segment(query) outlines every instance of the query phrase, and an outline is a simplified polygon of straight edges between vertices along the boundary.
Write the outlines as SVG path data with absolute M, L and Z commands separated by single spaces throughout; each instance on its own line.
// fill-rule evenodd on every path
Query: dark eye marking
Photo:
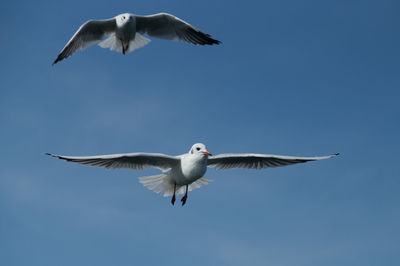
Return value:
M 200 151 L 200 147 L 197 147 L 196 150 L 199 151 Z

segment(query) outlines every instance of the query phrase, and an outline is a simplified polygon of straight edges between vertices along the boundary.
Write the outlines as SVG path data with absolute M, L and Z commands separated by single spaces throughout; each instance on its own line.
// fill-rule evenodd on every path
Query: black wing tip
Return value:
M 60 52 L 57 57 L 52 64 L 53 67 L 56 63 L 57 63 L 69 57 L 70 56 L 72 55 L 68 55 L 68 52 L 63 50 L 63 51 Z
M 214 45 L 214 44 L 218 45 L 222 43 L 221 41 L 217 40 L 212 38 L 211 35 L 207 34 L 205 34 L 207 39 L 207 43 L 206 44 L 210 45 Z
M 207 34 L 205 34 L 205 39 L 203 45 L 218 45 L 222 43 L 221 41 L 214 39 L 209 35 Z
M 211 45 L 215 44 L 216 45 L 222 44 L 222 42 L 218 40 L 212 39 L 211 37 L 212 42 L 209 44 Z
M 223 42 L 210 38 L 204 41 L 199 42 L 197 41 L 192 41 L 191 43 L 195 45 L 210 45 L 210 46 L 214 45 L 218 45 L 222 43 Z
M 61 159 L 65 159 L 60 156 L 55 154 L 50 153 L 46 153 L 44 154 L 55 158 Z
M 222 42 L 218 40 L 212 38 L 210 34 L 205 33 L 202 31 L 194 28 L 190 28 L 188 31 L 189 35 L 189 42 L 190 42 L 196 45 L 214 45 L 214 44 L 218 45 Z
M 64 59 L 63 58 L 62 59 L 60 55 L 55 59 L 57 60 L 54 60 L 53 64 L 52 62 L 52 66 L 53 66 L 60 61 Z
M 335 153 L 331 155 L 336 156 L 340 155 L 340 153 L 339 153 Z

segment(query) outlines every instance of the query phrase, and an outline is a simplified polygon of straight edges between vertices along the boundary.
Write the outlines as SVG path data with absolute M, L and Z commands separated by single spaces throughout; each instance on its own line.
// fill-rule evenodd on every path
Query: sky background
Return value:
M 0 74 L 0 265 L 85 265 L 278 265 L 400 265 L 400 165 L 399 161 L 400 135 L 400 68 L 399 1 L 297 1 L 293 0 L 267 1 L 131 1 L 0 1 Z M 190 193 L 186 206 L 172 206 L 169 198 L 164 198 L 145 188 L 138 182 L 137 177 L 158 174 L 157 170 L 135 171 L 127 169 L 113 171 L 73 164 L 45 156 L 45 152 L 67 155 L 91 155 L 130 152 L 159 152 L 175 155 L 186 153 L 195 142 L 203 142 L 213 154 L 243 152 L 306 156 L 324 155 L 340 152 L 340 156 L 333 159 L 286 167 L 262 170 L 209 170 L 205 176 L 216 181 Z M 220 46 L 203 47 L 155 39 L 147 46 L 125 56 L 94 46 L 55 65 L 51 64 L 65 44 L 83 22 L 89 19 L 105 19 L 124 12 L 143 14 L 169 12 L 185 20 L 223 42 Z

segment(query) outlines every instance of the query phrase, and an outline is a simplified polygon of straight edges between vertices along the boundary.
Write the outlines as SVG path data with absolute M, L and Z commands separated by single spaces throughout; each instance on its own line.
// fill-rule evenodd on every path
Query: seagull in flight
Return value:
M 76 32 L 62 50 L 52 65 L 70 56 L 78 50 L 83 50 L 95 43 L 101 41 L 99 44 L 102 48 L 107 48 L 125 54 L 133 51 L 144 46 L 150 42 L 150 39 L 146 38 L 144 34 L 154 37 L 168 40 L 183 41 L 197 45 L 211 45 L 220 43 L 220 41 L 214 39 L 208 34 L 204 33 L 183 20 L 173 15 L 166 13 L 161 13 L 145 16 L 141 16 L 128 13 L 124 13 L 110 19 L 102 20 L 90 20 L 83 24 Z M 107 39 L 103 40 L 106 36 Z
M 210 183 L 212 180 L 202 177 L 206 174 L 207 167 L 214 167 L 217 169 L 230 169 L 235 168 L 258 169 L 283 166 L 311 161 L 331 158 L 338 155 L 338 153 L 326 156 L 314 157 L 301 157 L 246 153 L 242 154 L 222 154 L 214 156 L 207 150 L 205 145 L 201 143 L 195 143 L 187 153 L 177 156 L 173 156 L 157 153 L 133 153 L 78 157 L 74 156 L 64 156 L 47 153 L 45 154 L 68 161 L 86 165 L 101 167 L 108 169 L 130 168 L 136 170 L 141 170 L 152 167 L 160 169 L 164 173 L 157 175 L 138 178 L 145 187 L 165 197 L 172 195 L 171 204 L 175 204 L 176 195 L 185 193 L 181 200 L 183 206 L 186 202 L 188 196 L 188 192 Z

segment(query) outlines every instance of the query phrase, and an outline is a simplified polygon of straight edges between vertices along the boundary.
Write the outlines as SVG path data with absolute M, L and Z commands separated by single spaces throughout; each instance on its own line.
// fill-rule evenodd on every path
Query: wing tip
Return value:
M 339 153 L 334 153 L 332 154 L 320 157 L 320 159 L 329 159 L 337 156 L 341 154 Z
M 204 34 L 207 42 L 206 44 L 211 45 L 215 44 L 218 45 L 222 43 L 222 42 L 213 38 L 210 34 L 204 33 L 200 31 L 200 32 Z
M 213 44 L 218 45 L 222 44 L 222 42 L 218 40 L 213 39 L 213 42 L 209 45 L 215 45 Z
M 46 153 L 44 154 L 55 158 L 66 160 L 69 161 L 67 159 L 62 157 L 62 156 L 50 153 Z
M 207 45 L 220 45 L 222 42 L 218 40 L 214 39 L 209 35 L 207 35 L 207 39 L 206 39 L 204 44 Z
M 59 156 L 51 153 L 46 153 L 44 154 L 52 157 L 59 158 Z
M 222 42 L 211 37 L 211 35 L 206 34 L 207 40 L 206 39 L 207 43 L 205 44 L 211 45 L 215 45 L 213 44 L 218 45 L 222 43 Z
M 53 66 L 60 61 L 62 61 L 64 58 L 61 57 L 61 53 L 54 61 L 52 64 L 52 66 Z

